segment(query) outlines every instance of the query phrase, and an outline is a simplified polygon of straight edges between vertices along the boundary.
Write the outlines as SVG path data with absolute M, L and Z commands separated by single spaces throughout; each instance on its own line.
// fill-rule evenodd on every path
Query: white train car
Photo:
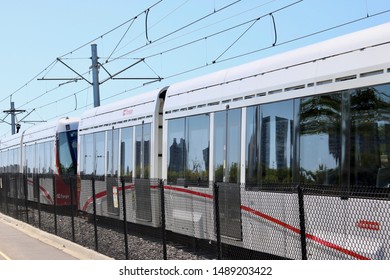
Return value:
M 21 142 L 22 140 L 21 135 L 12 135 L 11 137 L 0 139 L 0 174 L 16 174 L 20 173 L 22 169 L 21 162 Z M 8 196 L 16 198 L 25 193 L 24 192 L 23 187 L 19 184 L 15 178 L 11 179 L 6 182 L 5 176 L 0 180 L 1 188 L 5 188 L 7 183 L 10 186 L 8 190 Z
M 85 212 L 93 213 L 93 196 L 91 182 L 91 174 L 95 179 L 96 214 L 119 219 L 123 217 L 122 204 L 122 192 L 124 186 L 126 193 L 128 213 L 127 221 L 156 227 L 161 225 L 160 200 L 160 195 L 157 188 L 158 180 L 161 176 L 162 142 L 162 117 L 165 94 L 165 89 L 132 97 L 112 104 L 91 109 L 82 115 L 79 128 L 79 146 L 80 150 L 78 172 L 81 179 L 81 188 L 79 202 L 79 209 Z M 120 177 L 126 177 L 126 184 L 122 187 Z
M 383 215 L 390 206 L 387 198 L 390 182 L 390 23 L 313 45 L 170 86 L 167 92 L 164 109 L 164 123 L 162 176 L 166 181 L 167 229 L 200 238 L 215 239 L 212 181 L 218 182 L 220 193 L 220 218 L 222 242 L 286 258 L 301 259 L 300 224 L 298 198 L 289 187 L 299 183 L 304 188 L 307 252 L 308 259 L 390 259 L 389 219 Z M 382 198 L 377 194 L 388 191 Z
M 71 196 L 69 184 L 63 180 L 63 175 L 75 175 L 76 173 L 78 118 L 63 118 L 58 120 L 34 126 L 1 141 L 0 145 L 1 161 L 1 173 L 25 174 L 27 178 L 27 200 L 52 205 L 56 203 L 57 206 L 67 206 L 71 205 Z M 21 183 L 16 186 L 10 183 L 10 193 L 16 193 L 14 189 L 19 188 L 17 193 L 25 195 Z M 55 181 L 56 191 L 56 195 L 54 195 L 53 184 L 53 177 Z M 75 203 L 76 201 L 76 192 L 74 190 L 73 197 Z

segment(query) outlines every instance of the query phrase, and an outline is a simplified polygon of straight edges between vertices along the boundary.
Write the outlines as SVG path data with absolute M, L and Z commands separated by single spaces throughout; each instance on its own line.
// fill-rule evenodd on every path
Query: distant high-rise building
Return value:
M 179 172 L 183 172 L 186 169 L 187 161 L 186 157 L 187 153 L 186 144 L 185 139 L 181 138 L 179 143 L 177 143 L 177 139 L 175 138 L 174 137 L 172 145 L 170 147 L 170 154 L 169 165 L 168 167 L 169 171 Z

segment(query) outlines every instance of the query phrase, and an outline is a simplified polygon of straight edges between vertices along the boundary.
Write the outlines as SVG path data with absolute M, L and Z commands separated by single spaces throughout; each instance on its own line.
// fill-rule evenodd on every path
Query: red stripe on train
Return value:
M 54 204 L 53 198 L 51 197 L 49 193 L 43 186 L 39 185 L 39 188 L 41 192 L 42 192 L 44 196 L 50 204 Z M 29 179 L 27 181 L 33 188 L 33 181 Z
M 337 245 L 315 236 L 311 234 L 306 234 L 306 238 L 316 242 L 324 246 L 335 250 L 360 260 L 369 260 L 369 258 Z M 268 215 L 256 210 L 246 206 L 241 205 L 241 209 L 276 224 L 291 231 L 295 233 L 300 234 L 300 229 L 294 227 L 286 223 Z M 167 189 L 200 196 L 203 197 L 213 199 L 212 195 L 199 192 L 186 189 L 168 186 L 163 187 Z
M 355 258 L 361 260 L 369 260 L 369 258 L 330 242 L 315 236 L 311 234 L 306 234 L 306 238 L 307 238 L 324 246 L 335 250 Z M 301 230 L 273 217 L 261 212 L 246 206 L 241 205 L 241 209 L 254 215 L 262 218 L 289 230 L 299 235 Z M 210 199 L 214 199 L 213 195 L 191 190 L 190 189 L 168 186 L 164 186 L 164 189 L 170 190 L 197 196 Z M 91 196 L 84 205 L 83 210 L 85 212 L 89 205 L 94 200 Z M 104 191 L 96 195 L 96 198 L 100 198 L 108 194 Z M 134 186 L 126 186 L 125 189 L 129 189 L 134 188 Z M 156 186 L 151 186 L 151 188 L 156 188 Z M 122 190 L 122 188 L 118 188 L 118 190 Z
M 88 208 L 91 203 L 93 203 L 93 197 L 89 197 L 91 198 L 88 198 L 86 202 L 85 201 L 83 208 L 82 206 L 82 211 L 87 211 Z M 105 196 L 107 196 L 107 191 L 103 191 L 96 194 L 96 199 L 99 199 Z M 126 187 L 125 185 L 125 190 L 131 189 L 134 188 L 134 185 L 127 185 Z M 123 188 L 122 187 L 118 187 L 118 191 L 122 191 Z
M 338 251 L 345 254 L 353 257 L 360 260 L 369 260 L 369 258 L 359 254 L 347 249 L 343 248 L 340 246 L 315 236 L 311 234 L 306 234 L 306 238 L 307 238 L 320 244 L 324 246 Z M 258 211 L 245 206 L 241 206 L 241 209 L 272 222 L 292 231 L 295 233 L 300 234 L 300 229 L 294 227 L 279 220 Z
M 164 186 L 164 189 L 171 190 L 179 192 L 187 193 L 189 194 L 198 196 L 210 199 L 213 199 L 213 195 L 208 194 L 200 192 L 187 189 L 180 188 L 176 187 L 168 186 Z

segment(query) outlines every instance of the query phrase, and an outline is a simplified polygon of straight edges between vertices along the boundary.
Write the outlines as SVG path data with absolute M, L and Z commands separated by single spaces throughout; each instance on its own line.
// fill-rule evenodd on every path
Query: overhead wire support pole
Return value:
M 96 44 L 92 44 L 91 46 L 92 58 L 91 56 L 92 62 L 92 70 L 93 82 L 92 82 L 94 98 L 94 107 L 99 107 L 100 105 L 100 101 L 99 82 L 99 66 L 97 52 L 97 46 Z
M 24 110 L 17 110 L 16 111 L 14 102 L 11 101 L 10 106 L 11 106 L 10 110 L 6 110 L 2 112 L 12 115 L 11 116 L 11 131 L 13 136 L 16 132 L 16 128 L 18 127 L 17 131 L 18 129 L 19 131 L 20 125 L 18 124 L 16 124 L 16 114 L 19 113 L 23 113 L 26 111 Z

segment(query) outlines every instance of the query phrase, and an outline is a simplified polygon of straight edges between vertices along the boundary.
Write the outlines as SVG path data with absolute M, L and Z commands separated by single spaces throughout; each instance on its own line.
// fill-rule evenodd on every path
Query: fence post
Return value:
M 123 224 L 124 232 L 125 250 L 125 259 L 128 260 L 129 258 L 128 239 L 127 219 L 126 201 L 125 186 L 125 180 L 122 176 L 121 178 L 122 192 L 123 216 Z
M 163 259 L 166 260 L 167 260 L 167 245 L 166 230 L 166 226 L 165 207 L 165 202 L 164 185 L 164 181 L 161 179 L 159 183 L 160 187 L 160 191 L 161 209 L 161 223 L 163 247 Z
M 13 198 L 15 213 L 14 218 L 15 216 L 17 220 L 21 220 L 19 216 L 19 198 L 18 181 L 18 177 L 16 173 L 12 173 L 12 190 L 11 195 Z
M 9 201 L 8 197 L 9 189 L 9 181 L 10 181 L 9 177 L 9 173 L 6 173 L 4 194 L 6 209 L 6 214 L 9 215 L 9 204 L 8 200 Z
M 54 173 L 52 176 L 53 195 L 54 213 L 54 225 L 55 235 L 58 235 L 58 231 L 57 216 L 57 202 L 56 197 L 57 199 L 56 186 L 56 177 Z
M 95 244 L 95 251 L 99 252 L 98 249 L 98 241 L 97 226 L 96 201 L 95 181 L 95 178 L 96 177 L 92 176 L 92 186 L 93 204 L 93 216 L 94 226 Z
M 217 253 L 217 259 L 220 260 L 222 259 L 222 245 L 221 240 L 220 225 L 220 221 L 219 202 L 219 187 L 217 183 L 215 181 L 213 185 L 214 200 L 214 204 L 215 224 L 216 237 Z
M 27 175 L 25 173 L 21 173 L 23 188 L 24 195 L 25 201 L 25 207 L 26 217 L 26 221 L 29 225 L 29 220 L 28 203 L 28 197 L 27 180 Z
M 74 209 L 75 211 L 74 202 L 74 198 L 73 193 L 74 195 L 74 188 L 77 186 L 74 186 L 73 181 L 73 176 L 69 175 L 68 175 L 70 191 L 70 201 L 71 215 L 72 233 L 72 241 L 75 242 L 75 216 Z
M 0 179 L 1 180 L 0 185 L 1 183 L 0 190 L 1 206 L 0 211 L 3 213 L 7 213 L 7 207 L 6 190 L 6 175 L 7 174 L 3 173 Z
M 305 221 L 304 201 L 304 193 L 303 189 L 300 184 L 298 187 L 299 212 L 300 226 L 301 247 L 302 259 L 303 260 L 307 260 L 306 234 Z
M 3 173 L 1 177 L 0 175 L 0 212 L 3 212 L 3 206 L 4 208 L 3 201 Z
M 33 177 L 33 182 L 34 188 L 35 188 L 37 192 L 37 196 L 38 216 L 38 224 L 40 230 L 42 228 L 41 217 L 41 211 L 40 194 L 40 187 L 39 189 L 40 183 L 40 178 L 38 174 L 34 174 Z

